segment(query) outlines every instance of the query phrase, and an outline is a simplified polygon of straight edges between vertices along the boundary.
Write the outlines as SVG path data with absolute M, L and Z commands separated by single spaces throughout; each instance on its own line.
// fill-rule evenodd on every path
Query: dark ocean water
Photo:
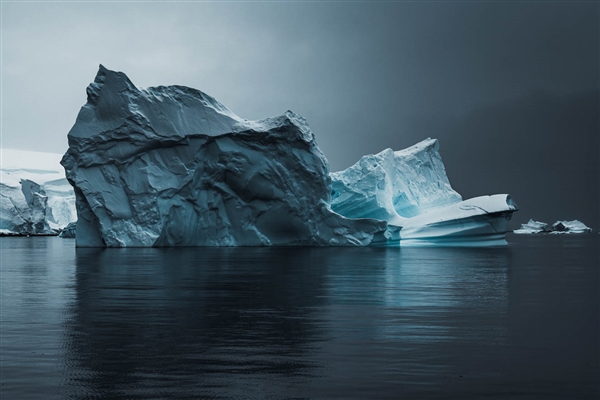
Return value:
M 75 249 L 73 240 L 50 237 L 28 238 L 0 238 L 1 264 L 1 399 L 123 398 L 134 399 L 234 398 L 547 399 L 600 399 L 600 234 L 573 236 L 508 236 L 509 247 L 480 249 L 456 248 L 281 248 Z

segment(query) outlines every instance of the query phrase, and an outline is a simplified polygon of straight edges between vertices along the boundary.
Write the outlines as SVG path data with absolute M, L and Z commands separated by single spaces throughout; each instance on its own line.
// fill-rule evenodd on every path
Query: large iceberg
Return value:
M 1 149 L 2 155 L 2 165 L 0 169 L 0 232 L 4 234 L 55 234 L 68 224 L 76 219 L 75 198 L 73 189 L 66 179 L 60 164 L 61 155 L 57 154 L 8 149 Z
M 291 110 L 278 117 L 255 121 L 244 120 L 204 92 L 181 86 L 163 86 L 139 89 L 124 74 L 101 67 L 87 90 L 87 100 L 68 135 L 69 147 L 61 162 L 75 193 L 78 217 L 76 233 L 77 246 L 148 246 L 363 245 L 440 245 L 488 245 L 505 244 L 506 224 L 516 206 L 508 195 L 485 196 L 465 201 L 450 186 L 439 154 L 437 140 L 429 139 L 404 151 L 387 150 L 377 155 L 366 156 L 350 169 L 329 175 L 329 166 L 305 120 Z
M 213 98 L 198 90 L 180 86 L 137 88 L 123 73 L 111 71 L 101 66 L 95 80 L 87 89 L 88 98 L 68 136 L 69 148 L 62 161 L 68 179 L 75 191 L 78 217 L 76 239 L 78 246 L 244 246 L 267 245 L 366 245 L 387 229 L 385 221 L 370 219 L 348 219 L 330 210 L 331 188 L 327 161 L 317 145 L 312 132 L 302 117 L 290 111 L 278 117 L 255 121 L 243 120 Z
M 517 207 L 509 195 L 482 196 L 463 201 L 461 196 L 450 185 L 439 151 L 438 140 L 429 138 L 405 150 L 395 151 L 387 149 L 375 155 L 365 155 L 354 165 L 345 170 L 331 174 L 333 191 L 331 208 L 335 211 L 349 218 L 378 218 L 388 222 L 388 232 L 398 231 L 397 241 L 403 246 L 454 245 L 484 246 L 505 244 L 505 234 L 508 222 Z M 396 240 L 390 238 L 382 244 L 395 244 Z

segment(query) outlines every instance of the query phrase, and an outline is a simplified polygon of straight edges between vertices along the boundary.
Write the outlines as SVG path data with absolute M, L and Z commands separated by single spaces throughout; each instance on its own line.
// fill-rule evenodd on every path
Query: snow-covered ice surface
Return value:
M 592 232 L 591 228 L 587 226 L 582 222 L 577 220 L 567 221 L 558 221 L 550 226 L 546 223 L 537 221 L 530 219 L 528 223 L 522 224 L 520 229 L 514 231 L 515 234 L 533 234 L 542 233 L 561 234 L 584 233 Z
M 50 234 L 65 226 L 76 219 L 75 198 L 73 190 L 66 179 L 64 170 L 60 164 L 61 154 L 6 149 L 0 149 L 1 153 L 0 178 L 0 232 L 7 234 Z
M 137 89 L 124 73 L 111 71 L 101 66 L 95 80 L 87 89 L 88 101 L 81 109 L 75 124 L 68 135 L 69 148 L 62 161 L 75 192 L 78 216 L 76 240 L 78 246 L 244 246 L 267 245 L 368 245 L 376 234 L 386 232 L 386 221 L 370 219 L 348 219 L 330 210 L 331 187 L 327 162 L 306 122 L 301 116 L 289 111 L 278 117 L 250 122 L 239 117 L 213 98 L 198 90 L 179 86 Z
M 451 188 L 439 151 L 438 140 L 429 138 L 409 148 L 399 151 L 385 150 L 378 154 L 364 156 L 354 165 L 343 171 L 332 173 L 332 209 L 346 217 L 363 218 L 368 217 L 382 219 L 389 223 L 388 235 L 395 227 L 398 233 L 396 238 L 374 243 L 385 245 L 398 243 L 403 246 L 485 246 L 506 244 L 505 237 L 508 222 L 517 207 L 509 195 L 482 196 L 463 201 L 461 196 Z

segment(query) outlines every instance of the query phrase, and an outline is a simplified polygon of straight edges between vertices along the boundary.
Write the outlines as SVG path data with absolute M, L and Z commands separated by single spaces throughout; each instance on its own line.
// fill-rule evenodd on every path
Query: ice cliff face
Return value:
M 452 189 L 447 177 L 444 166 L 438 151 L 438 141 L 434 139 L 427 139 L 407 149 L 393 152 L 390 148 L 377 154 L 364 156 L 354 165 L 343 171 L 332 173 L 332 209 L 340 214 L 353 218 L 376 218 L 399 224 L 403 219 L 413 217 L 435 209 L 460 202 L 463 198 Z
M 509 195 L 484 196 L 462 201 L 462 197 L 451 188 L 439 152 L 438 140 L 429 138 L 409 148 L 394 152 L 390 148 L 378 154 L 364 156 L 354 165 L 343 171 L 332 173 L 332 209 L 340 214 L 350 218 L 376 218 L 388 221 L 388 234 L 396 228 L 398 232 L 397 240 L 389 235 L 384 242 L 373 241 L 386 245 L 398 243 L 403 246 L 456 245 L 484 246 L 506 244 L 505 237 L 508 222 L 517 207 Z
M 68 179 L 75 191 L 78 217 L 76 238 L 78 246 L 241 246 L 264 245 L 366 245 L 386 230 L 386 221 L 367 219 L 354 220 L 343 217 L 329 209 L 331 188 L 327 161 L 317 146 L 313 134 L 302 117 L 289 111 L 279 117 L 256 121 L 242 120 L 213 98 L 197 90 L 179 86 L 157 87 L 142 90 L 135 87 L 125 74 L 108 70 L 101 66 L 95 80 L 87 89 L 88 98 L 68 136 L 69 148 L 62 161 Z
M 76 219 L 75 198 L 72 188 L 64 177 L 64 172 L 60 166 L 60 155 L 56 154 L 16 150 L 2 149 L 3 164 L 0 168 L 0 231 L 6 234 L 52 234 Z
M 20 188 L 13 187 L 0 183 L 0 228 L 2 233 L 34 233 L 34 227 L 37 221 L 32 221 L 31 211 L 23 193 Z M 46 226 L 42 224 L 42 232 Z

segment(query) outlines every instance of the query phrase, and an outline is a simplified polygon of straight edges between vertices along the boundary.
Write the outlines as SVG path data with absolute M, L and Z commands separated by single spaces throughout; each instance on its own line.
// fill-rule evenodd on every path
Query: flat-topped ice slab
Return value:
M 503 194 L 489 196 L 483 196 L 470 199 L 411 218 L 403 220 L 400 232 L 400 246 L 406 246 L 494 246 L 506 244 L 505 235 L 508 223 L 513 212 L 517 210 L 517 206 L 509 195 Z

